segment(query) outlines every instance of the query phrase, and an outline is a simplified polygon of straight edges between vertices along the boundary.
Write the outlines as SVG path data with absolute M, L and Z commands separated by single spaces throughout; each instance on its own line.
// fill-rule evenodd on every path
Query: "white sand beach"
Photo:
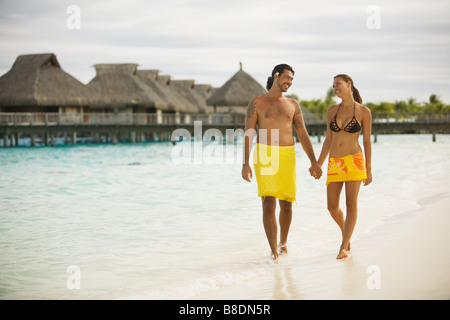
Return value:
M 236 286 L 219 289 L 214 293 L 202 298 L 209 299 L 450 299 L 450 237 L 448 231 L 450 220 L 449 210 L 450 206 L 450 191 L 442 188 L 450 176 L 446 173 L 423 182 L 423 194 L 417 194 L 421 208 L 415 211 L 394 217 L 365 237 L 361 237 L 353 245 L 351 258 L 341 261 L 335 259 L 337 251 L 322 255 L 304 263 L 292 264 L 289 256 L 282 257 L 279 265 L 273 265 L 273 276 L 253 280 Z

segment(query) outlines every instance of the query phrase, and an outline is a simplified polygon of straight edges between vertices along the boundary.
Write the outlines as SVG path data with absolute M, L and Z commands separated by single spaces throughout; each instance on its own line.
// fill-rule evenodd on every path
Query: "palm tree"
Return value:
M 408 112 L 408 110 L 407 105 L 405 101 L 400 101 L 396 100 L 393 106 L 396 113 L 403 113 Z
M 411 97 L 409 99 L 408 97 L 407 104 L 408 108 L 408 112 L 420 112 L 422 111 L 422 107 L 420 103 L 418 103 L 416 99 Z
M 430 103 L 433 104 L 442 103 L 439 98 L 438 95 L 434 94 L 431 94 L 429 100 Z
M 335 102 L 334 97 L 336 97 L 334 90 L 331 86 L 327 91 L 325 100 L 325 104 L 330 105 L 336 104 L 336 100 Z
M 425 104 L 425 112 L 441 112 L 445 110 L 446 109 L 445 105 L 441 102 L 439 97 L 435 94 L 431 94 L 429 98 L 429 102 Z

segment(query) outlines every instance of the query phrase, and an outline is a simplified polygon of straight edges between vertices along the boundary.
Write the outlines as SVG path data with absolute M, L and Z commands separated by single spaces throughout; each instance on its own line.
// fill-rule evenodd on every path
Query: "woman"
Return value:
M 327 204 L 329 212 L 342 231 L 342 240 L 337 259 L 342 259 L 348 257 L 347 253 L 350 249 L 350 240 L 357 220 L 357 198 L 362 180 L 366 186 L 372 182 L 371 163 L 371 125 L 372 119 L 370 110 L 361 104 L 362 100 L 358 91 L 354 86 L 353 80 L 347 75 L 340 74 L 334 77 L 333 88 L 336 96 L 342 99 L 341 104 L 330 106 L 327 113 L 327 133 L 318 162 L 321 167 L 329 153 L 327 180 Z M 339 206 L 340 194 L 345 183 L 346 207 L 347 211 L 345 221 L 343 213 Z M 363 134 L 364 155 L 358 141 L 361 130 Z

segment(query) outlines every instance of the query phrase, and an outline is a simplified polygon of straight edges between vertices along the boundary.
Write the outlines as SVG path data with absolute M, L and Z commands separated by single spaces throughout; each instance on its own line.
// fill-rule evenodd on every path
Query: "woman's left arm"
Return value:
M 362 122 L 363 132 L 363 141 L 365 156 L 366 165 L 367 173 L 367 178 L 364 182 L 365 186 L 369 185 L 372 181 L 372 152 L 371 141 L 372 121 L 372 117 L 370 109 L 364 106 L 363 105 L 364 110 L 364 114 Z

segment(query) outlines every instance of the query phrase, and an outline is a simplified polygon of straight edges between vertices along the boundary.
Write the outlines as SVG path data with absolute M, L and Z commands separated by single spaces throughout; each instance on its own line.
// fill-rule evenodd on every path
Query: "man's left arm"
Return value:
M 322 170 L 317 161 L 314 152 L 310 138 L 305 126 L 302 112 L 299 104 L 296 100 L 292 100 L 295 102 L 295 106 L 296 110 L 293 119 L 293 123 L 299 140 L 301 144 L 304 151 L 310 160 L 311 164 L 311 168 L 309 170 L 311 174 L 317 179 L 322 175 Z

